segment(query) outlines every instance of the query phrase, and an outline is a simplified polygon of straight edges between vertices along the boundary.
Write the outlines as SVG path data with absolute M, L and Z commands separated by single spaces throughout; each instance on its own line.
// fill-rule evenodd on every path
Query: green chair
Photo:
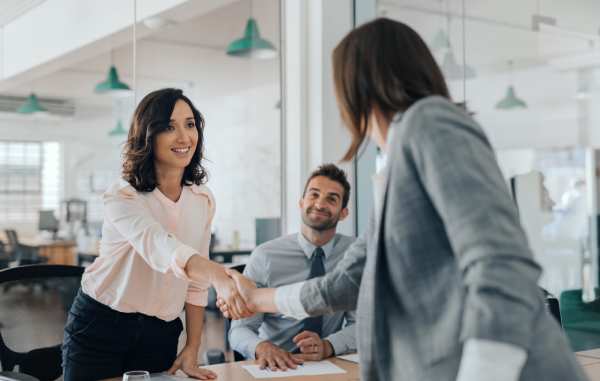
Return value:
M 573 351 L 581 351 L 600 347 L 600 299 L 590 303 L 582 303 L 582 292 L 580 288 L 577 290 L 568 290 L 561 293 L 560 298 L 560 309 L 563 328 L 570 342 Z M 596 289 L 597 295 L 600 290 Z

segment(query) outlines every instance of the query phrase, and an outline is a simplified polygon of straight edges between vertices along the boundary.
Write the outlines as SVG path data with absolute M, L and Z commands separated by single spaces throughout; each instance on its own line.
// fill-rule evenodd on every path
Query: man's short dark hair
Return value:
M 323 164 L 310 174 L 309 178 L 307 179 L 303 193 L 303 198 L 307 190 L 308 185 L 312 179 L 316 177 L 321 176 L 325 177 L 342 185 L 344 192 L 342 199 L 342 208 L 346 208 L 350 197 L 350 190 L 351 188 L 346 175 L 345 171 L 333 164 Z

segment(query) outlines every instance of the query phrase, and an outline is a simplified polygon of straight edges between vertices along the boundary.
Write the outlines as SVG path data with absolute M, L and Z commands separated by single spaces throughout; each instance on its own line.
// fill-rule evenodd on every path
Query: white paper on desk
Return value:
M 352 362 L 357 363 L 359 363 L 359 360 L 358 353 L 353 353 L 355 354 L 351 354 L 345 355 L 337 356 L 337 358 Z
M 345 369 L 340 368 L 329 361 L 320 361 L 318 362 L 305 362 L 303 365 L 299 366 L 295 369 L 289 369 L 286 371 L 277 370 L 276 372 L 269 369 L 262 369 L 257 365 L 242 365 L 243 368 L 250 373 L 253 378 L 276 378 L 298 376 L 323 375 L 328 374 L 339 374 L 346 373 Z

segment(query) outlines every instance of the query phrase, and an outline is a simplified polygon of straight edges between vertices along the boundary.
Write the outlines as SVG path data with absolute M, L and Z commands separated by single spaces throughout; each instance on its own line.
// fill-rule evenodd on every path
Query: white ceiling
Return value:
M 463 0 L 379 0 L 379 14 L 405 22 L 417 30 L 427 42 L 431 42 L 438 30 L 447 28 L 447 14 L 451 14 L 449 36 L 458 57 L 462 56 L 462 43 L 463 25 L 465 28 L 466 54 L 467 62 L 481 72 L 494 72 L 506 70 L 508 60 L 514 60 L 516 68 L 544 64 L 554 59 L 596 52 L 600 52 L 600 0 L 572 0 L 568 1 L 554 0 L 464 0 L 464 4 L 466 17 L 463 24 L 462 13 Z M 557 19 L 557 28 L 543 26 L 540 32 L 532 30 L 532 16 L 537 13 Z
M 185 88 L 192 80 L 198 92 L 219 94 L 278 78 L 272 73 L 278 73 L 278 62 L 242 61 L 227 57 L 224 52 L 228 43 L 242 35 L 245 23 L 250 13 L 257 19 L 262 35 L 279 47 L 279 0 L 253 0 L 253 9 L 249 10 L 250 0 L 242 0 L 226 4 L 207 13 L 199 10 L 202 4 L 201 0 L 192 0 L 160 16 L 170 25 L 157 30 L 151 30 L 142 24 L 138 24 L 137 68 L 138 87 L 180 86 Z M 506 72 L 508 59 L 514 61 L 515 72 L 549 66 L 554 62 L 567 58 L 575 60 L 581 55 L 600 52 L 600 0 L 464 0 L 466 12 L 465 26 L 467 63 L 477 70 L 478 76 L 493 75 Z M 43 95 L 75 99 L 80 103 L 102 107 L 111 107 L 112 100 L 95 95 L 91 90 L 95 84 L 104 79 L 111 59 L 108 49 L 99 50 L 96 55 L 70 62 L 52 73 L 5 90 L 10 93 L 24 95 L 33 90 Z M 462 58 L 462 0 L 379 0 L 379 13 L 406 22 L 417 30 L 429 43 L 438 30 L 447 28 L 447 13 L 452 14 L 449 35 L 458 60 Z M 125 39 L 109 43 L 113 48 L 113 62 L 118 68 L 122 79 L 132 85 L 132 45 L 127 33 Z M 556 18 L 559 29 L 545 29 L 538 33 L 531 28 L 531 16 L 538 12 L 543 15 Z M 23 3 L 40 3 L 41 1 L 16 1 L 0 0 L 0 10 Z
M 39 5 L 46 0 L 0 0 L 0 27 L 1 27 L 25 13 L 31 9 Z
M 141 22 L 137 28 L 138 38 L 136 74 L 140 91 L 150 88 L 173 86 L 184 88 L 196 87 L 196 92 L 202 95 L 209 91 L 217 95 L 222 93 L 273 81 L 279 69 L 277 60 L 257 61 L 228 57 L 225 53 L 228 43 L 242 36 L 250 12 L 248 0 L 234 2 L 207 13 L 194 9 L 202 4 L 194 0 L 161 16 L 166 23 L 164 27 L 152 31 Z M 24 84 L 7 89 L 7 93 L 25 95 L 34 89 L 40 96 L 75 99 L 77 103 L 106 109 L 112 107 L 113 99 L 93 94 L 93 87 L 105 78 L 111 61 L 117 67 L 121 80 L 133 86 L 132 69 L 133 46 L 131 41 L 124 44 L 112 43 L 112 53 L 104 52 L 39 78 L 33 79 Z M 253 16 L 257 19 L 261 34 L 279 48 L 279 0 L 253 0 Z M 196 12 L 199 16 L 190 18 Z

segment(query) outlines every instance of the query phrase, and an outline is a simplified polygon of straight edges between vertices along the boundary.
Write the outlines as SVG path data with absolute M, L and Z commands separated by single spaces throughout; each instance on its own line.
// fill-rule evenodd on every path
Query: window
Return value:
M 0 220 L 7 224 L 37 224 L 38 213 L 39 209 L 58 209 L 61 187 L 60 145 L 55 142 L 30 142 L 0 141 Z

